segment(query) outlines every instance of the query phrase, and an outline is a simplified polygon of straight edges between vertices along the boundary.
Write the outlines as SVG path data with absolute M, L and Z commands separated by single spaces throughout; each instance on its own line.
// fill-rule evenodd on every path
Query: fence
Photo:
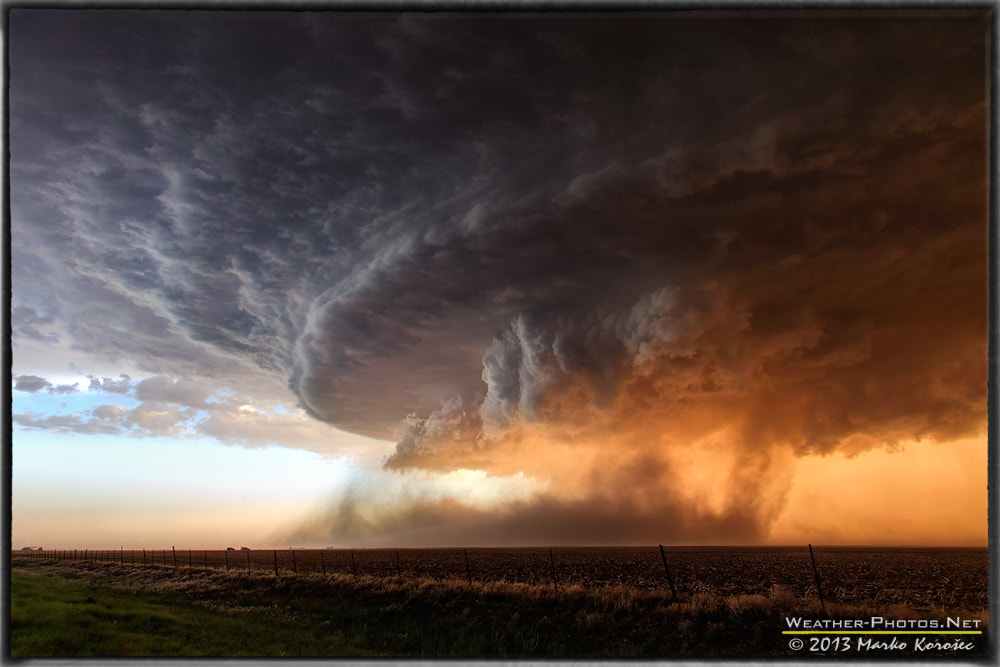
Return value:
M 571 548 L 334 549 L 204 550 L 144 549 L 14 551 L 11 558 L 115 564 L 121 566 L 214 570 L 281 576 L 307 574 L 441 579 L 463 579 L 472 582 L 506 581 L 549 586 L 622 586 L 640 589 L 661 589 L 672 598 L 704 592 L 728 595 L 751 594 L 769 595 L 776 585 L 803 596 L 843 601 L 909 602 L 916 591 L 928 603 L 971 608 L 987 605 L 988 575 L 987 549 L 892 549 L 828 548 L 814 552 L 806 547 L 765 548 L 655 547 Z M 947 573 L 951 584 L 942 584 L 942 572 Z
M 462 577 L 470 582 L 503 580 L 536 583 L 547 582 L 558 588 L 561 569 L 563 583 L 572 583 L 571 579 L 596 583 L 629 583 L 643 588 L 658 587 L 667 581 L 675 599 L 677 595 L 663 546 L 656 553 L 643 549 L 567 549 L 537 548 L 515 549 L 331 549 L 209 550 L 146 549 L 13 551 L 12 558 L 46 559 L 58 561 L 91 562 L 152 567 L 218 569 L 233 571 L 303 574 L 311 572 L 325 575 L 339 573 L 353 575 L 428 577 L 441 579 Z M 648 566 L 662 562 L 662 569 L 658 574 Z M 555 555 L 558 550 L 562 552 L 558 568 Z M 635 567 L 643 560 L 646 567 Z

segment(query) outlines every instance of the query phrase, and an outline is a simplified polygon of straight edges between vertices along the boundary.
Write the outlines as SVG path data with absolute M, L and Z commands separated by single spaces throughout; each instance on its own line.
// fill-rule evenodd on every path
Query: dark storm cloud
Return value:
M 725 427 L 741 461 L 755 461 L 776 445 L 804 454 L 925 437 L 942 440 L 981 432 L 985 425 L 988 16 L 984 13 L 793 15 L 520 15 L 96 12 L 14 9 L 9 22 L 13 328 L 33 341 L 46 337 L 39 325 L 62 325 L 76 348 L 107 357 L 132 359 L 150 372 L 267 387 L 286 382 L 310 414 L 337 427 L 400 442 L 388 466 L 515 471 L 545 450 L 538 429 L 565 442 L 620 433 L 621 460 L 605 457 L 620 510 L 640 480 L 627 463 L 655 453 L 660 436 L 691 443 Z M 208 389 L 150 384 L 140 390 L 197 404 Z M 684 504 L 672 497 L 656 501 L 664 509 Z M 761 511 L 744 528 L 758 530 Z
M 933 307 L 920 300 L 941 276 L 902 274 L 885 258 L 892 248 L 965 273 L 960 328 L 983 340 L 985 275 L 981 259 L 985 237 L 984 73 L 977 46 L 963 46 L 959 33 L 923 21 L 711 22 L 713 34 L 680 34 L 668 24 L 624 29 L 628 36 L 586 77 L 576 68 L 601 40 L 584 20 L 556 32 L 565 48 L 538 58 L 552 69 L 549 79 L 534 71 L 514 84 L 494 80 L 504 56 L 479 70 L 447 60 L 453 77 L 406 89 L 417 119 L 429 92 L 438 91 L 445 115 L 484 98 L 456 92 L 479 76 L 506 93 L 504 100 L 532 99 L 537 113 L 513 114 L 501 103 L 474 132 L 491 158 L 470 171 L 469 183 L 491 183 L 465 205 L 465 217 L 439 217 L 426 232 L 419 214 L 382 246 L 379 257 L 315 302 L 309 325 L 299 343 L 293 382 L 306 405 L 323 418 L 381 436 L 407 411 L 429 415 L 453 393 L 469 400 L 487 394 L 484 411 L 512 409 L 531 420 L 551 384 L 583 372 L 598 396 L 612 395 L 642 345 L 649 356 L 671 345 L 666 330 L 643 342 L 644 328 L 690 326 L 706 293 L 725 301 L 734 344 L 808 333 L 790 323 L 768 322 L 835 301 L 848 302 L 813 324 L 831 353 L 872 326 L 901 327 L 875 298 L 856 292 L 841 296 L 858 265 L 879 265 L 867 287 L 890 290 L 921 312 Z M 811 295 L 791 283 L 799 261 L 826 281 Z M 675 291 L 675 302 L 644 313 L 640 306 L 665 287 Z M 932 248 L 956 228 L 953 252 L 968 254 L 944 260 Z M 746 286 L 770 270 L 774 279 L 760 294 L 749 294 Z M 522 138 L 516 169 L 502 138 Z M 901 413 L 921 413 L 927 406 L 890 401 Z M 431 54 L 441 58 L 463 40 L 455 36 Z M 533 322 L 535 341 L 516 335 L 525 321 Z M 933 166 L 917 174 L 907 165 L 934 157 Z M 862 381 L 873 368 L 858 363 L 851 381 Z M 554 38 L 552 26 L 537 25 L 537 39 Z M 379 397 L 395 375 L 409 380 Z M 925 92 L 940 76 L 945 96 Z M 969 20 L 970 35 L 981 36 L 982 25 Z M 427 40 L 436 26 L 431 21 L 418 35 Z M 812 342 L 788 340 L 792 350 Z M 530 172 L 545 164 L 545 178 Z
M 58 335 L 54 332 L 43 333 L 42 329 L 46 326 L 54 323 L 55 319 L 52 314 L 39 314 L 35 308 L 24 306 L 19 306 L 11 310 L 12 321 L 16 321 L 17 325 L 12 327 L 12 337 L 22 337 L 50 342 L 58 342 Z

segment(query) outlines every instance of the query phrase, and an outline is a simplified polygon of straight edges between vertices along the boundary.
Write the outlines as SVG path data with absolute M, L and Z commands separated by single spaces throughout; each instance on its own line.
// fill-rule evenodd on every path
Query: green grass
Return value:
M 346 656 L 372 655 L 366 649 L 346 645 L 340 633 L 330 627 L 325 632 L 304 632 L 301 626 L 262 611 L 255 615 L 224 613 L 204 608 L 182 599 L 85 583 L 51 575 L 38 575 L 12 571 L 11 596 L 10 655 L 15 658 L 69 656 Z
M 785 616 L 824 617 L 818 601 L 775 586 L 767 595 L 722 596 L 706 591 L 682 594 L 676 603 L 668 591 L 614 587 L 548 586 L 501 582 L 477 582 L 471 586 L 462 580 L 312 574 L 281 576 L 200 570 L 196 568 L 141 568 L 114 564 L 17 562 L 12 572 L 11 651 L 13 657 L 140 656 L 247 656 L 264 657 L 407 656 L 429 658 L 592 658 L 745 657 L 792 656 L 782 632 Z M 827 602 L 827 613 L 834 618 L 928 616 L 904 608 L 856 607 Z M 960 657 L 982 657 L 987 652 L 987 636 L 981 637 L 974 652 Z M 988 611 L 975 612 L 988 628 Z

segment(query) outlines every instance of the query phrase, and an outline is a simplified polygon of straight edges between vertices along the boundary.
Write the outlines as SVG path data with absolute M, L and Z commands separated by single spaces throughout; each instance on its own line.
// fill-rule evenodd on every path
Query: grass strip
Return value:
M 276 616 L 272 610 L 257 610 L 241 613 L 227 613 L 205 608 L 183 598 L 141 591 L 129 591 L 48 574 L 33 574 L 11 571 L 11 592 L 10 656 L 16 658 L 43 657 L 143 657 L 364 656 L 373 654 L 361 647 L 349 646 L 335 628 L 314 632 Z
M 60 609 L 40 609 L 29 615 L 15 607 L 11 637 L 16 657 L 89 655 L 306 657 L 311 656 L 405 656 L 429 658 L 583 658 L 754 657 L 795 655 L 788 643 L 786 617 L 822 618 L 822 611 L 817 599 L 805 599 L 777 586 L 767 595 L 719 595 L 707 592 L 682 593 L 675 603 L 668 591 L 615 587 L 593 588 L 509 583 L 386 577 L 314 574 L 281 576 L 165 568 L 142 568 L 106 563 L 15 564 L 14 599 L 68 606 L 88 611 L 89 629 L 75 619 L 50 621 Z M 924 617 L 926 613 L 898 607 L 857 607 L 832 602 L 826 606 L 831 618 Z M 116 637 L 123 622 L 101 607 L 109 602 L 128 617 L 123 626 L 138 637 L 129 642 L 86 641 L 90 633 Z M 972 658 L 988 654 L 988 636 L 975 640 L 975 651 L 934 651 L 938 655 Z M 43 588 L 21 590 L 27 578 Z M 55 599 L 46 601 L 46 587 L 56 587 Z M 974 612 L 988 628 L 988 611 Z M 17 567 L 38 573 L 31 576 L 16 571 Z M 77 577 L 89 583 L 65 581 Z

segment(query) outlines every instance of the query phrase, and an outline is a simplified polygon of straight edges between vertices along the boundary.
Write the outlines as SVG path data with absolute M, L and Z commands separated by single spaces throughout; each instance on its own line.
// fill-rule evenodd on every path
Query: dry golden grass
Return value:
M 782 633 L 785 616 L 825 617 L 819 600 L 776 584 L 763 593 L 722 594 L 708 590 L 680 591 L 676 602 L 669 587 L 635 588 L 618 584 L 601 586 L 563 585 L 502 581 L 469 581 L 461 577 L 444 578 L 310 573 L 296 575 L 256 572 L 134 566 L 130 565 L 33 561 L 22 567 L 104 584 L 125 590 L 172 595 L 220 613 L 272 618 L 283 623 L 300 624 L 311 632 L 330 627 L 350 629 L 351 643 L 376 653 L 397 655 L 502 657 L 697 656 L 789 656 L 788 646 Z M 891 604 L 852 604 L 827 600 L 825 616 L 833 618 L 865 618 L 874 614 L 889 618 L 940 618 L 942 614 Z M 980 607 L 962 615 L 988 621 L 988 612 Z
M 104 563 L 155 563 L 155 567 L 185 569 L 190 562 L 194 568 L 214 568 L 231 572 L 274 573 L 276 566 L 280 575 L 318 573 L 382 577 L 400 575 L 409 579 L 456 580 L 495 581 L 553 586 L 551 561 L 548 548 L 472 548 L 468 549 L 346 549 L 309 550 L 195 551 L 97 552 Z M 902 605 L 919 610 L 983 608 L 988 604 L 988 555 L 986 549 L 891 549 L 814 547 L 815 559 L 827 603 Z M 668 548 L 665 555 L 679 596 L 704 592 L 720 595 L 770 595 L 774 586 L 783 587 L 799 597 L 817 597 L 811 556 L 806 548 L 677 548 Z M 658 547 L 553 548 L 556 582 L 561 589 L 577 585 L 589 588 L 621 586 L 641 590 L 660 589 L 668 585 Z M 69 551 L 68 558 L 83 556 Z

